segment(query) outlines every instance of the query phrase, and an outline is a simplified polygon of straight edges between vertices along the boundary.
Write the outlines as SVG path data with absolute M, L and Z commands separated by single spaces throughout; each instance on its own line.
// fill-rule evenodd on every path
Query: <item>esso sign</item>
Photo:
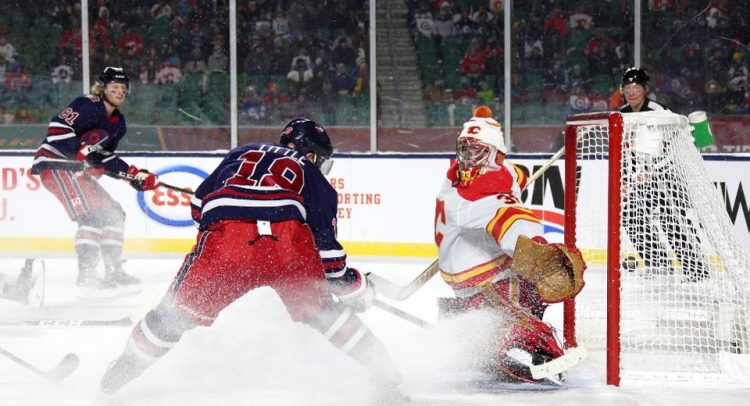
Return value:
M 141 192 L 137 194 L 138 205 L 148 217 L 157 222 L 168 226 L 179 227 L 186 227 L 193 226 L 190 207 L 191 194 L 160 187 L 151 191 Z M 196 188 L 208 175 L 205 171 L 191 166 L 179 165 L 164 168 L 155 172 L 159 177 L 159 181 L 191 190 Z

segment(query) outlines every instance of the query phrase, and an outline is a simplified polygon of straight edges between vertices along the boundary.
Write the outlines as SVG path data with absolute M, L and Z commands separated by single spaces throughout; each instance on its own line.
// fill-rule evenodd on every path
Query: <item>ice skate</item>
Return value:
M 77 278 L 76 284 L 79 289 L 76 295 L 82 298 L 110 298 L 116 295 L 116 284 L 101 278 L 97 275 L 96 270 L 91 268 L 81 268 Z
M 373 389 L 372 396 L 373 405 L 384 406 L 392 406 L 405 405 L 411 403 L 411 398 L 395 385 L 378 385 Z
M 144 362 L 140 362 L 134 354 L 123 354 L 119 357 L 110 363 L 100 383 L 100 391 L 106 394 L 112 394 L 140 375 L 149 365 Z
M 380 365 L 381 369 L 371 377 L 371 382 L 373 386 L 372 395 L 373 404 L 387 406 L 394 406 L 406 404 L 410 402 L 410 397 L 402 391 L 399 387 L 403 381 L 401 374 L 396 371 L 392 366 L 384 367 Z M 385 364 L 391 365 L 389 362 Z
M 121 264 L 115 266 L 105 266 L 105 280 L 113 284 L 121 286 L 129 286 L 138 285 L 141 283 L 140 279 L 125 272 L 123 269 Z
M 104 279 L 105 281 L 114 285 L 118 293 L 122 295 L 134 294 L 141 291 L 140 283 L 141 283 L 140 279 L 125 272 L 120 265 L 112 267 L 110 266 L 105 266 L 105 275 Z
M 44 301 L 45 277 L 44 261 L 37 259 L 30 258 L 25 261 L 24 266 L 13 284 L 11 284 L 5 288 L 2 297 L 24 304 L 27 304 L 36 307 L 41 307 Z

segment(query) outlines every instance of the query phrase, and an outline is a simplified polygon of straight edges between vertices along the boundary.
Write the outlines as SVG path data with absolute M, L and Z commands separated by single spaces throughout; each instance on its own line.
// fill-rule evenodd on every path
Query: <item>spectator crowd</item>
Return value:
M 516 122 L 541 123 L 546 111 L 549 122 L 559 123 L 569 114 L 613 109 L 622 103 L 618 80 L 626 68 L 634 64 L 633 55 L 634 20 L 632 0 L 537 0 L 514 2 L 511 17 L 511 94 Z M 750 3 L 724 0 L 649 0 L 643 2 L 642 25 L 642 66 L 652 74 L 652 97 L 676 111 L 685 112 L 701 109 L 720 114 L 750 114 L 750 89 L 748 85 L 748 58 L 750 54 Z M 426 100 L 430 103 L 453 108 L 457 105 L 496 103 L 500 108 L 504 95 L 504 28 L 503 1 L 495 0 L 406 0 L 409 7 L 409 27 L 419 53 Z M 434 64 L 430 60 L 434 48 Z
M 237 49 L 240 95 L 240 123 L 277 124 L 301 112 L 312 110 L 330 116 L 326 123 L 336 124 L 335 106 L 342 103 L 367 107 L 362 98 L 369 97 L 367 55 L 369 51 L 367 4 L 356 0 L 256 0 L 237 2 Z M 89 46 L 93 71 L 109 65 L 123 66 L 134 80 L 133 93 L 139 107 L 148 106 L 148 98 L 152 98 L 159 113 L 149 116 L 129 115 L 147 121 L 159 117 L 190 120 L 191 116 L 210 122 L 227 124 L 229 108 L 229 1 L 182 0 L 118 1 L 95 0 L 89 2 Z M 76 95 L 67 95 L 56 100 L 34 98 L 34 88 L 58 91 L 74 84 L 71 91 L 81 93 L 82 57 L 81 13 L 79 0 L 49 2 L 46 7 L 19 7 L 14 4 L 0 5 L 0 72 L 2 99 L 7 106 L 28 106 L 42 114 L 61 107 L 54 103 Z M 34 31 L 47 33 L 44 43 L 55 44 L 42 52 L 30 48 L 44 47 L 31 41 Z M 24 44 L 13 44 L 14 39 Z M 21 21 L 36 23 L 24 25 Z
M 240 124 L 276 125 L 297 114 L 317 115 L 329 125 L 366 123 L 369 93 L 368 3 L 355 0 L 253 0 L 237 2 L 237 52 Z M 89 47 L 93 72 L 107 65 L 123 66 L 134 80 L 130 121 L 146 124 L 227 124 L 229 111 L 229 0 L 178 0 L 122 1 L 89 0 Z M 565 114 L 612 109 L 621 103 L 617 79 L 633 62 L 633 0 L 532 0 L 514 3 L 511 18 L 511 93 L 516 124 L 560 123 Z M 652 97 L 678 112 L 700 109 L 722 114 L 750 114 L 748 79 L 750 48 L 750 3 L 721 0 L 645 0 L 642 18 L 642 65 L 652 75 Z M 494 104 L 500 112 L 504 96 L 504 13 L 502 0 L 403 0 L 408 8 L 408 25 L 418 52 L 424 95 L 430 106 L 438 106 L 436 118 L 446 117 L 442 108 L 471 111 L 475 104 Z M 0 3 L 0 98 L 2 123 L 45 121 L 70 98 L 81 92 L 82 42 L 79 0 L 62 0 L 39 7 L 23 7 L 13 2 Z

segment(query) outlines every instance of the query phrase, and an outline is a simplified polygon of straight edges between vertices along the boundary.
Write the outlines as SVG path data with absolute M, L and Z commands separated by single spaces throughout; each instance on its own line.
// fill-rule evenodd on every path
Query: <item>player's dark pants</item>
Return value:
M 107 267 L 119 267 L 122 259 L 123 230 L 125 218 L 125 213 L 121 207 L 99 183 L 90 171 L 74 171 L 59 169 L 47 169 L 40 172 L 40 178 L 44 187 L 57 198 L 63 206 L 70 219 L 78 223 L 79 227 L 75 237 L 75 244 L 80 270 L 90 270 L 94 268 L 98 261 L 100 251 Z

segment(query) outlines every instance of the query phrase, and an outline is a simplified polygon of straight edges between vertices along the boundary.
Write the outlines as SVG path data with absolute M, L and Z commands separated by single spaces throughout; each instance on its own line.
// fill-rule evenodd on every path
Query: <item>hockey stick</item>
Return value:
M 110 171 L 106 171 L 106 174 L 112 177 L 129 181 L 132 181 L 136 179 L 136 176 L 125 172 L 117 171 L 119 172 Z M 156 186 L 161 187 L 192 195 L 194 192 L 193 190 L 172 185 L 163 182 L 159 182 Z
M 545 172 L 554 164 L 561 158 L 565 151 L 565 147 L 560 148 L 543 166 L 538 169 L 532 174 L 529 177 L 526 182 L 526 187 L 533 182 L 538 178 Z M 521 191 L 525 190 L 525 186 Z
M 375 299 L 373 303 L 375 306 L 381 309 L 405 320 L 422 328 L 427 329 L 435 327 L 433 324 L 422 319 L 398 308 L 389 304 L 378 299 Z
M 5 326 L 28 327 L 32 326 L 55 327 L 86 327 L 90 326 L 94 327 L 99 326 L 107 327 L 110 326 L 114 327 L 121 326 L 130 326 L 133 324 L 133 320 L 128 316 L 120 319 L 106 320 L 87 320 L 65 319 L 50 319 L 32 320 L 4 321 L 0 320 L 0 326 Z
M 562 356 L 551 361 L 538 365 L 534 365 L 530 367 L 532 378 L 537 379 L 549 378 L 557 375 L 571 368 L 581 362 L 587 355 L 587 350 L 583 347 L 580 346 L 571 348 Z
M 433 263 L 428 266 L 423 272 L 419 274 L 416 278 L 406 285 L 401 286 L 382 277 L 375 274 L 368 274 L 368 277 L 372 283 L 377 293 L 392 299 L 399 300 L 404 300 L 408 298 L 413 294 L 427 282 L 437 273 L 439 272 L 439 260 L 436 259 Z
M 0 353 L 20 365 L 34 373 L 51 381 L 57 381 L 66 377 L 76 370 L 80 362 L 79 357 L 73 353 L 68 353 L 53 369 L 46 371 L 42 370 L 34 366 L 12 353 L 1 347 L 0 348 Z

